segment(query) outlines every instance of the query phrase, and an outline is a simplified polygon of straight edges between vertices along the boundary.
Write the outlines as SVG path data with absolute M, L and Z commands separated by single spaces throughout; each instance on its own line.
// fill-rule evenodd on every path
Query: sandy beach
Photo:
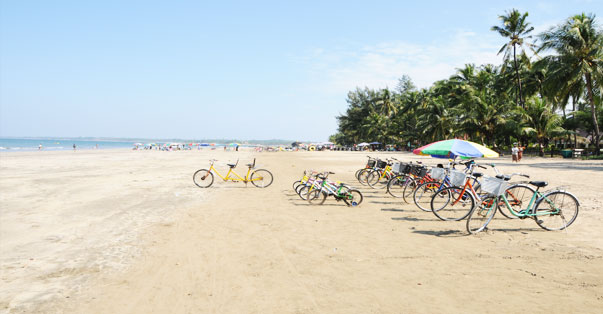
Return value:
M 600 313 L 603 303 L 603 161 L 586 161 L 555 158 L 525 158 L 517 166 L 508 158 L 489 159 L 504 172 L 524 172 L 536 180 L 550 181 L 547 189 L 562 186 L 578 197 L 581 205 L 577 221 L 565 231 L 551 232 L 540 229 L 533 220 L 509 220 L 497 214 L 486 232 L 468 236 L 464 222 L 445 222 L 379 190 L 372 190 L 355 182 L 354 172 L 365 164 L 366 152 L 273 152 L 202 150 L 168 152 L 120 150 L 0 153 L 0 313 L 480 313 Z M 300 177 L 304 169 L 330 170 L 337 173 L 331 177 L 359 187 L 366 198 L 361 206 L 352 208 L 330 198 L 323 206 L 310 206 L 293 192 L 291 184 Z M 238 183 L 215 182 L 210 189 L 200 189 L 191 182 L 195 170 L 208 167 L 209 158 L 218 159 L 217 169 L 226 169 L 226 163 L 240 159 L 238 173 L 245 173 L 245 164 L 257 157 L 258 168 L 268 168 L 274 175 L 274 183 L 264 190 Z M 438 161 L 405 153 L 371 153 L 376 156 L 415 160 L 434 166 Z

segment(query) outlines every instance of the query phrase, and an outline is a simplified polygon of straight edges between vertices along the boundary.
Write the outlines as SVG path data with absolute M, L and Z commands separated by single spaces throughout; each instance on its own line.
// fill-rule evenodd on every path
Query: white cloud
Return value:
M 322 48 L 312 50 L 305 60 L 314 76 L 314 81 L 322 88 L 338 93 L 350 91 L 357 87 L 381 88 L 386 87 L 394 87 L 401 76 L 405 74 L 410 76 L 417 86 L 422 87 L 430 86 L 435 81 L 447 78 L 467 63 L 473 63 L 477 65 L 489 63 L 500 64 L 502 56 L 496 55 L 501 45 L 496 42 L 501 42 L 495 33 L 485 38 L 473 32 L 458 30 L 445 41 L 423 45 L 402 41 L 394 41 L 384 42 L 371 46 L 366 46 L 359 48 L 335 49 Z

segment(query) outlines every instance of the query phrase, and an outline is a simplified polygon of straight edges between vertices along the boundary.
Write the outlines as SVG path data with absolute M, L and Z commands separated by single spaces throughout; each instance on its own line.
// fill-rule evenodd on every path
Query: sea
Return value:
M 39 150 L 41 145 L 42 150 L 54 151 L 65 150 L 73 150 L 73 145 L 75 144 L 77 150 L 99 149 L 133 148 L 136 142 L 131 141 L 111 140 L 80 139 L 58 138 L 0 138 L 0 151 L 5 152 L 30 151 Z
M 77 150 L 100 149 L 133 149 L 137 144 L 140 149 L 151 142 L 160 146 L 164 144 L 168 145 L 171 143 L 182 143 L 186 145 L 190 144 L 191 140 L 162 140 L 108 139 L 72 138 L 18 138 L 14 137 L 6 138 L 0 137 L 0 152 L 7 152 L 30 151 L 44 150 L 51 151 L 72 150 L 75 144 Z M 229 146 L 254 147 L 259 144 L 235 143 L 225 142 L 227 143 L 214 142 L 212 139 L 211 144 L 205 143 L 199 143 L 199 141 L 192 141 L 193 145 L 220 147 Z M 273 141 L 257 141 L 263 143 L 260 145 L 273 145 L 279 146 L 288 141 L 274 140 L 274 144 L 270 143 Z

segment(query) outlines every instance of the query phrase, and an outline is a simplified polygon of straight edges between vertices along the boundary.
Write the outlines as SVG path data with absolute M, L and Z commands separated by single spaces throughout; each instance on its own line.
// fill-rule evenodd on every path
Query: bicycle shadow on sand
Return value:
M 452 238 L 459 237 L 464 237 L 470 235 L 466 232 L 463 232 L 459 230 L 451 230 L 453 229 L 445 230 L 416 230 L 416 229 L 411 232 L 417 234 L 433 236 L 440 237 Z
M 439 219 L 433 218 L 434 219 L 429 218 L 429 219 L 413 217 L 391 217 L 391 220 L 398 221 L 410 221 L 414 222 L 419 221 L 440 221 Z

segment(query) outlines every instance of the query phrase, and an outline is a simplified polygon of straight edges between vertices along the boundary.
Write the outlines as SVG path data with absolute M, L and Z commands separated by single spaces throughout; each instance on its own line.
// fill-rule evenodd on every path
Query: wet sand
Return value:
M 354 182 L 354 172 L 366 162 L 366 152 L 229 152 L 204 150 L 168 152 L 115 150 L 107 151 L 4 153 L 0 154 L 0 259 L 1 263 L 0 312 L 89 313 L 463 313 L 468 312 L 597 313 L 603 306 L 603 161 L 526 158 L 517 166 L 505 158 L 491 160 L 504 172 L 525 172 L 537 180 L 549 180 L 549 188 L 563 186 L 581 200 L 579 218 L 567 231 L 551 232 L 540 229 L 533 220 L 508 220 L 498 214 L 487 232 L 467 236 L 464 222 L 441 222 L 432 214 Z M 335 171 L 333 178 L 359 186 L 366 197 L 362 205 L 353 209 L 331 199 L 321 206 L 309 206 L 292 191 L 291 184 L 308 168 Z M 192 173 L 207 166 L 210 158 L 218 159 L 217 169 L 226 169 L 225 163 L 240 159 L 239 174 L 255 156 L 259 167 L 271 170 L 276 179 L 266 190 L 238 183 L 216 182 L 210 189 L 200 189 L 192 183 Z M 434 164 L 437 160 L 403 153 L 372 154 Z

